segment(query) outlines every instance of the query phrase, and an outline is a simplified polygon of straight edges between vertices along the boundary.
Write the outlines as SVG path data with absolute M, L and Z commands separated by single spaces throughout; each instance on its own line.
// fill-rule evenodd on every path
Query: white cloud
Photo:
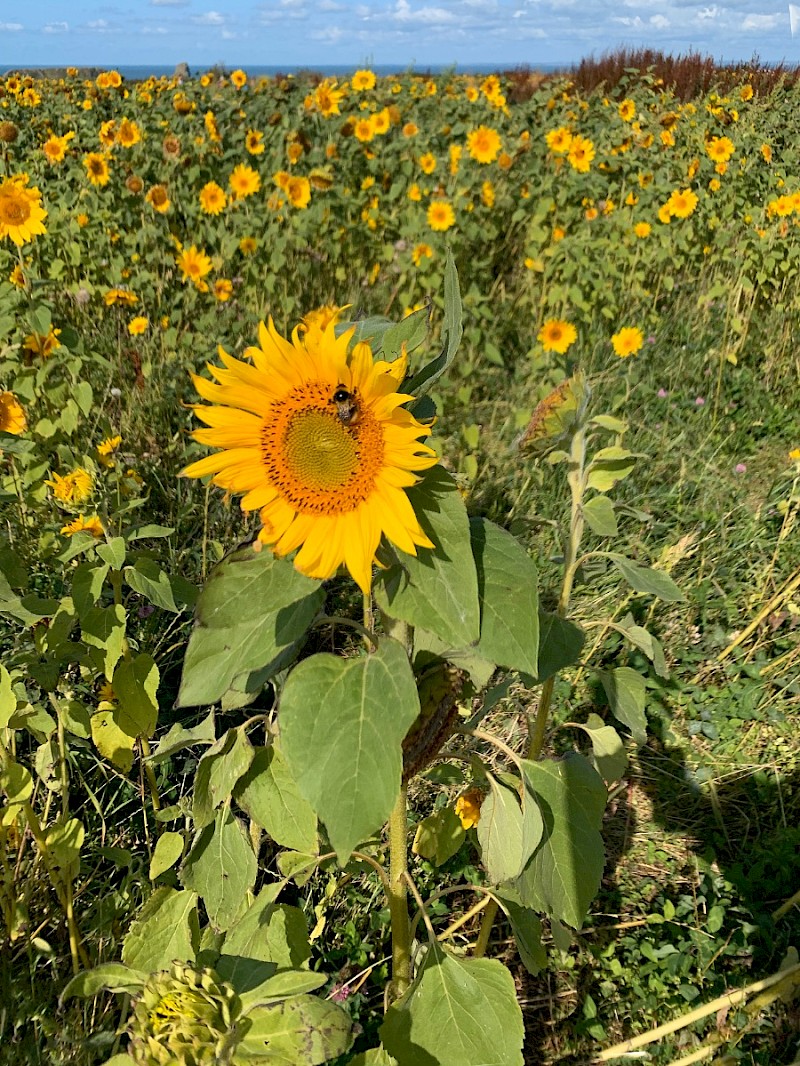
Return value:
M 102 33 L 107 32 L 110 28 L 109 23 L 104 19 L 98 19 L 87 22 L 87 28 L 93 31 Z
M 344 36 L 344 32 L 339 26 L 328 26 L 316 31 L 312 32 L 311 37 L 315 40 L 332 44 L 338 42 Z
M 716 19 L 721 13 L 720 8 L 715 5 L 714 6 L 700 9 L 697 13 L 697 17 L 702 20 L 709 20 Z
M 658 14 L 650 17 L 649 22 L 654 28 L 660 29 L 664 29 L 670 26 L 670 21 L 663 15 Z
M 43 28 L 43 32 L 49 34 L 55 34 L 64 33 L 69 31 L 69 24 L 65 21 L 47 23 Z
M 741 28 L 744 30 L 767 30 L 774 29 L 784 18 L 784 14 L 750 14 L 746 16 L 742 23 Z
M 24 30 L 24 25 L 17 23 L 0 23 L 0 32 L 18 32 Z
M 220 26 L 224 24 L 226 20 L 224 15 L 214 10 L 193 17 L 192 21 L 199 25 L 216 26 Z
M 439 24 L 456 22 L 457 18 L 454 13 L 443 8 L 433 7 L 424 7 L 412 9 L 408 0 L 396 0 L 396 6 L 394 11 L 388 16 L 399 22 L 410 22 L 418 24 Z
M 224 40 L 233 40 L 238 38 L 238 34 L 228 29 L 223 29 L 221 33 L 221 38 Z
M 141 32 L 145 35 L 166 35 L 168 32 L 167 28 L 162 26 L 156 26 L 152 27 L 148 26 L 143 26 Z

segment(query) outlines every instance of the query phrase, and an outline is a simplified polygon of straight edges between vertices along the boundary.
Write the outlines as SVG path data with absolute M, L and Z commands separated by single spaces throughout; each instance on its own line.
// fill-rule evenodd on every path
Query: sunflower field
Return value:
M 795 1064 L 799 1061 L 800 569 L 800 80 L 752 65 L 688 93 L 656 67 L 623 66 L 590 87 L 563 76 L 438 74 L 249 77 L 244 70 L 127 83 L 117 71 L 0 78 L 0 1063 L 459 1066 L 607 1062 Z

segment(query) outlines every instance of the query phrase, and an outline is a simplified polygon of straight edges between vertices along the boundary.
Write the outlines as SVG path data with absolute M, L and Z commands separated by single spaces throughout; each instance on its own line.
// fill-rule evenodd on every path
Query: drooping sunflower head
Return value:
M 418 473 L 435 465 L 437 456 L 419 440 L 431 432 L 402 407 L 411 397 L 398 391 L 407 370 L 404 355 L 391 363 L 374 359 L 368 343 L 358 343 L 350 350 L 352 329 L 337 336 L 334 323 L 294 330 L 290 341 L 282 338 L 271 321 L 260 326 L 259 345 L 246 349 L 247 363 L 218 350 L 223 366 L 208 366 L 217 383 L 195 376 L 195 388 L 212 406 L 196 406 L 196 414 L 209 427 L 195 432 L 195 440 L 221 450 L 188 466 L 183 475 L 197 478 L 211 474 L 213 483 L 242 496 L 242 510 L 258 510 L 262 526 L 258 539 L 281 557 L 299 549 L 293 564 L 303 573 L 317 579 L 330 578 L 343 563 L 365 593 L 371 588 L 372 566 L 382 535 L 407 554 L 416 554 L 417 547 L 433 547 L 417 518 L 405 490 L 419 481 Z

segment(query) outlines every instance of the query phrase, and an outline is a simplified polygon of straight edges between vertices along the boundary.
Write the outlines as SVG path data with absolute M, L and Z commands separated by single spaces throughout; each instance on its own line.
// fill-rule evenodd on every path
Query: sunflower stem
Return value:
M 387 891 L 391 920 L 392 948 L 392 972 L 390 1002 L 402 996 L 410 984 L 410 924 L 407 899 L 407 790 L 402 786 L 388 823 L 390 858 L 389 882 Z
M 565 617 L 569 606 L 574 580 L 580 564 L 579 550 L 584 528 L 583 499 L 587 487 L 586 460 L 586 431 L 581 425 L 576 431 L 572 439 L 570 451 L 568 481 L 571 493 L 571 507 L 569 531 L 564 550 L 564 572 L 557 610 L 559 617 Z M 555 683 L 555 674 L 544 682 L 536 714 L 528 719 L 529 735 L 528 760 L 537 760 L 543 749 Z

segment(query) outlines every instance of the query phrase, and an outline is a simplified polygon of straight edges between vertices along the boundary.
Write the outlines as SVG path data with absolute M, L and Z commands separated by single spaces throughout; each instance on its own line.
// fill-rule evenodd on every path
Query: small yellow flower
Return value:
M 101 465 L 108 469 L 113 469 L 115 465 L 113 457 L 121 445 L 122 439 L 118 434 L 104 439 L 97 447 L 98 459 Z
M 437 164 L 437 158 L 431 153 L 425 153 L 419 160 L 419 164 L 424 174 L 429 175 L 435 171 Z
M 415 246 L 412 252 L 412 260 L 415 266 L 419 266 L 419 265 L 423 258 L 433 259 L 433 250 L 429 244 L 421 243 Z
M 265 150 L 265 146 L 263 142 L 264 133 L 251 129 L 247 131 L 245 139 L 245 149 L 252 155 L 261 155 Z
M 231 297 L 233 290 L 233 286 L 231 280 L 224 278 L 220 278 L 214 283 L 213 290 L 215 298 L 220 302 L 227 302 Z
M 790 461 L 795 462 L 800 462 L 800 448 L 795 448 L 789 451 L 789 457 Z
M 479 824 L 482 799 L 481 793 L 476 789 L 472 789 L 456 799 L 455 808 L 455 812 L 461 822 L 462 827 L 467 830 Z
M 567 155 L 567 160 L 570 166 L 579 173 L 588 173 L 595 155 L 594 145 L 590 139 L 576 135 L 572 137 Z
M 237 69 L 232 72 L 229 79 L 236 89 L 242 89 L 247 82 L 247 75 L 242 69 Z
M 257 171 L 243 163 L 236 166 L 230 175 L 228 181 L 235 199 L 242 199 L 253 194 L 259 190 L 261 185 L 261 178 Z
M 430 202 L 427 212 L 427 218 L 428 224 L 432 230 L 439 232 L 444 232 L 453 226 L 455 222 L 455 213 L 452 206 L 448 201 L 441 199 L 435 199 Z
M 481 125 L 467 134 L 467 150 L 472 159 L 481 164 L 488 164 L 494 162 L 500 152 L 502 145 L 501 138 L 494 128 Z
M 157 184 L 150 188 L 145 196 L 145 200 L 159 213 L 165 213 L 169 210 L 170 204 L 169 196 L 166 187 L 162 184 Z
M 227 202 L 227 197 L 225 192 L 217 182 L 213 181 L 209 181 L 204 185 L 199 194 L 200 205 L 205 214 L 218 215 L 225 209 Z
M 620 358 L 626 358 L 635 354 L 642 348 L 644 341 L 644 337 L 642 331 L 637 327 L 624 327 L 611 337 L 611 342 L 615 352 Z
M 574 325 L 564 320 L 547 319 L 537 335 L 537 339 L 542 345 L 545 352 L 555 352 L 559 354 L 565 354 L 569 348 L 575 341 L 577 337 L 577 332 Z
M 256 238 L 249 236 L 244 236 L 239 242 L 239 248 L 242 254 L 246 256 L 250 256 L 254 254 L 257 248 L 257 243 Z
M 110 171 L 107 159 L 105 155 L 100 153 L 88 153 L 83 160 L 83 164 L 86 169 L 88 178 L 91 184 L 97 187 L 102 187 L 109 183 L 110 177 Z
M 212 269 L 211 259 L 201 250 L 192 245 L 189 249 L 184 249 L 175 261 L 183 274 L 183 282 L 192 281 L 197 285 Z
M 21 435 L 27 429 L 27 421 L 24 410 L 12 392 L 3 390 L 0 394 L 0 431 L 15 435 Z
M 375 86 L 376 82 L 376 76 L 374 72 L 368 69 L 363 69 L 355 72 L 351 80 L 351 88 L 355 91 L 359 92 L 372 90 Z
M 634 232 L 637 238 L 643 239 L 649 236 L 652 230 L 651 224 L 647 222 L 638 222 L 634 227 Z
M 684 190 L 676 190 L 672 192 L 667 202 L 667 206 L 671 215 L 677 218 L 682 219 L 688 218 L 694 211 L 698 203 L 698 196 L 690 189 Z
M 47 334 L 41 334 L 34 332 L 25 337 L 23 343 L 23 349 L 30 352 L 33 355 L 45 359 L 49 358 L 55 350 L 59 347 L 61 343 L 58 339 L 61 333 L 61 329 L 56 329 L 51 326 Z
M 135 316 L 128 324 L 127 328 L 130 335 L 135 336 L 143 334 L 147 329 L 149 325 L 149 319 L 145 316 Z

